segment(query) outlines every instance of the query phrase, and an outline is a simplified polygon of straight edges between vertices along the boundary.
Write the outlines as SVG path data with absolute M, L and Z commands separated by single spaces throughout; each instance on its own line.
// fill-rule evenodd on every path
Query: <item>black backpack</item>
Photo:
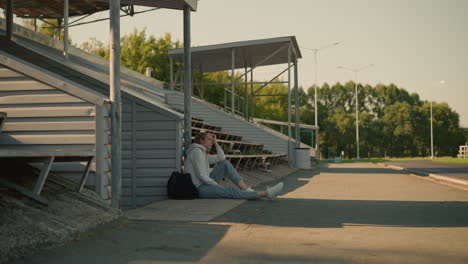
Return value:
M 189 173 L 182 173 L 177 171 L 173 171 L 168 181 L 167 186 L 167 191 L 169 199 L 182 199 L 180 200 L 189 199 L 194 199 L 198 197 L 198 191 L 192 181 Z

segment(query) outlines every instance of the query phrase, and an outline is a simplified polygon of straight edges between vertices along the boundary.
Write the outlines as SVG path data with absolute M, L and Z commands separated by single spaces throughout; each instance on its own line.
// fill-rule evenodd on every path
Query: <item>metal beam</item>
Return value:
M 272 81 L 281 75 L 285 72 L 290 69 L 291 66 L 288 66 L 287 68 L 280 73 L 278 74 L 274 77 L 268 82 L 267 82 L 261 87 L 257 89 L 254 93 L 256 93 L 265 87 L 266 85 L 274 83 L 289 83 L 287 82 L 274 82 Z
M 267 94 L 255 95 L 256 94 L 252 95 L 257 97 L 258 96 L 288 96 L 288 94 Z
M 184 75 L 184 120 L 185 124 L 184 139 L 184 145 L 186 151 L 190 145 L 192 140 L 191 135 L 191 99 L 192 95 L 191 82 L 191 33 L 190 29 L 191 25 L 190 8 L 187 4 L 184 9 L 183 13 L 184 27 Z
M 236 81 L 242 78 L 243 76 L 249 74 L 247 73 L 254 70 L 252 69 L 254 69 L 266 61 L 270 59 L 276 55 L 283 50 L 286 46 L 286 45 L 279 48 L 279 49 L 269 55 L 253 66 L 251 66 L 251 70 L 243 74 L 236 79 Z
M 110 66 L 110 89 L 111 111 L 111 121 L 112 125 L 111 130 L 111 160 L 112 182 L 112 195 L 111 206 L 115 208 L 120 208 L 121 182 L 121 177 L 122 173 L 121 168 L 121 106 L 120 79 L 120 18 L 119 14 L 120 8 L 120 0 L 114 0 L 109 2 L 110 14 Z
M 234 100 L 235 100 L 234 96 L 235 90 L 234 92 L 235 84 L 234 76 L 235 72 L 235 50 L 236 49 L 232 48 L 231 59 L 232 66 L 231 71 L 231 83 L 232 81 L 231 88 L 231 110 L 232 114 L 235 114 L 235 104 Z
M 287 82 L 288 81 L 267 82 L 269 81 L 258 81 L 254 82 L 234 82 L 235 85 L 252 84 L 287 84 Z M 233 83 L 229 82 L 227 83 L 193 83 L 193 85 L 226 85 L 230 85 Z
M 13 0 L 7 0 L 6 13 L 6 34 L 7 40 L 11 40 L 12 39 L 13 29 Z
M 300 131 L 299 124 L 300 120 L 299 113 L 299 97 L 298 78 L 298 63 L 297 59 L 295 59 L 294 68 L 294 83 L 295 103 L 295 132 L 296 148 L 300 148 Z
M 69 26 L 68 22 L 69 18 L 69 0 L 64 0 L 64 40 L 63 38 L 64 44 L 64 48 L 63 53 L 66 59 L 68 59 L 69 47 L 68 48 L 69 30 L 68 32 Z
M 294 158 L 292 158 L 291 147 L 291 85 L 290 81 L 291 69 L 290 71 L 291 65 L 291 45 L 289 42 L 288 47 L 288 107 L 287 111 L 288 115 L 287 121 L 288 119 L 288 158 L 290 161 Z

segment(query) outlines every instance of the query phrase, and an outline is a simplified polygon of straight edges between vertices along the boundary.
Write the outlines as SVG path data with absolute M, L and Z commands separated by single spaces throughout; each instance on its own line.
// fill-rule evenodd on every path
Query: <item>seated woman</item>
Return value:
M 229 161 L 225 160 L 224 152 L 217 142 L 214 134 L 203 132 L 197 135 L 194 140 L 195 143 L 191 144 L 186 153 L 185 168 L 185 173 L 190 173 L 193 184 L 197 187 L 200 198 L 220 198 L 243 199 L 247 199 L 251 200 L 265 198 L 274 200 L 283 187 L 283 182 L 279 183 L 273 187 L 267 189 L 267 191 L 261 191 L 257 192 L 247 186 L 239 174 Z M 220 185 L 221 180 L 225 175 L 239 188 L 231 188 Z M 214 144 L 217 155 L 210 155 L 209 153 Z M 216 164 L 210 174 L 209 168 L 209 164 Z

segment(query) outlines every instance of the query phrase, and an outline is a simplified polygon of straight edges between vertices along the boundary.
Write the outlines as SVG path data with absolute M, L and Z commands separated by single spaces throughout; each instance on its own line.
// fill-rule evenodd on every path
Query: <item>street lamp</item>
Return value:
M 355 102 L 356 118 L 356 142 L 357 150 L 356 159 L 358 160 L 360 159 L 359 148 L 359 128 L 358 109 L 358 99 L 357 80 L 357 74 L 358 72 L 368 68 L 374 66 L 374 64 L 372 64 L 359 68 L 349 68 L 341 66 L 338 67 L 338 69 L 348 70 L 354 72 L 355 82 L 355 98 L 356 104 Z
M 433 112 L 432 105 L 432 101 L 431 99 L 430 106 L 430 118 L 431 124 L 430 122 L 431 134 L 431 160 L 434 159 L 433 146 Z M 439 84 L 444 85 L 446 83 L 445 80 L 443 80 L 439 82 Z
M 313 51 L 314 53 L 314 65 L 315 70 L 314 75 L 315 75 L 314 88 L 314 101 L 315 121 L 315 126 L 319 127 L 318 126 L 318 113 L 317 94 L 317 74 L 318 70 L 317 53 L 322 50 L 338 45 L 341 42 L 333 42 L 333 43 L 323 46 L 319 48 L 312 49 L 303 47 L 304 49 Z M 315 146 L 316 152 L 318 149 L 318 133 L 316 135 Z

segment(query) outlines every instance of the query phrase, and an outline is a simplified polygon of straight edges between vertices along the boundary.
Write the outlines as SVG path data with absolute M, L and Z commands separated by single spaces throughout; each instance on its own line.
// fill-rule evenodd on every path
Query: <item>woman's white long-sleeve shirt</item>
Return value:
M 193 184 L 197 187 L 202 184 L 218 185 L 215 181 L 209 177 L 210 174 L 209 165 L 213 164 L 225 159 L 224 153 L 221 147 L 216 142 L 215 146 L 217 154 L 215 155 L 209 155 L 206 148 L 202 144 L 193 143 L 188 148 L 185 162 L 184 171 L 186 173 L 190 173 Z

